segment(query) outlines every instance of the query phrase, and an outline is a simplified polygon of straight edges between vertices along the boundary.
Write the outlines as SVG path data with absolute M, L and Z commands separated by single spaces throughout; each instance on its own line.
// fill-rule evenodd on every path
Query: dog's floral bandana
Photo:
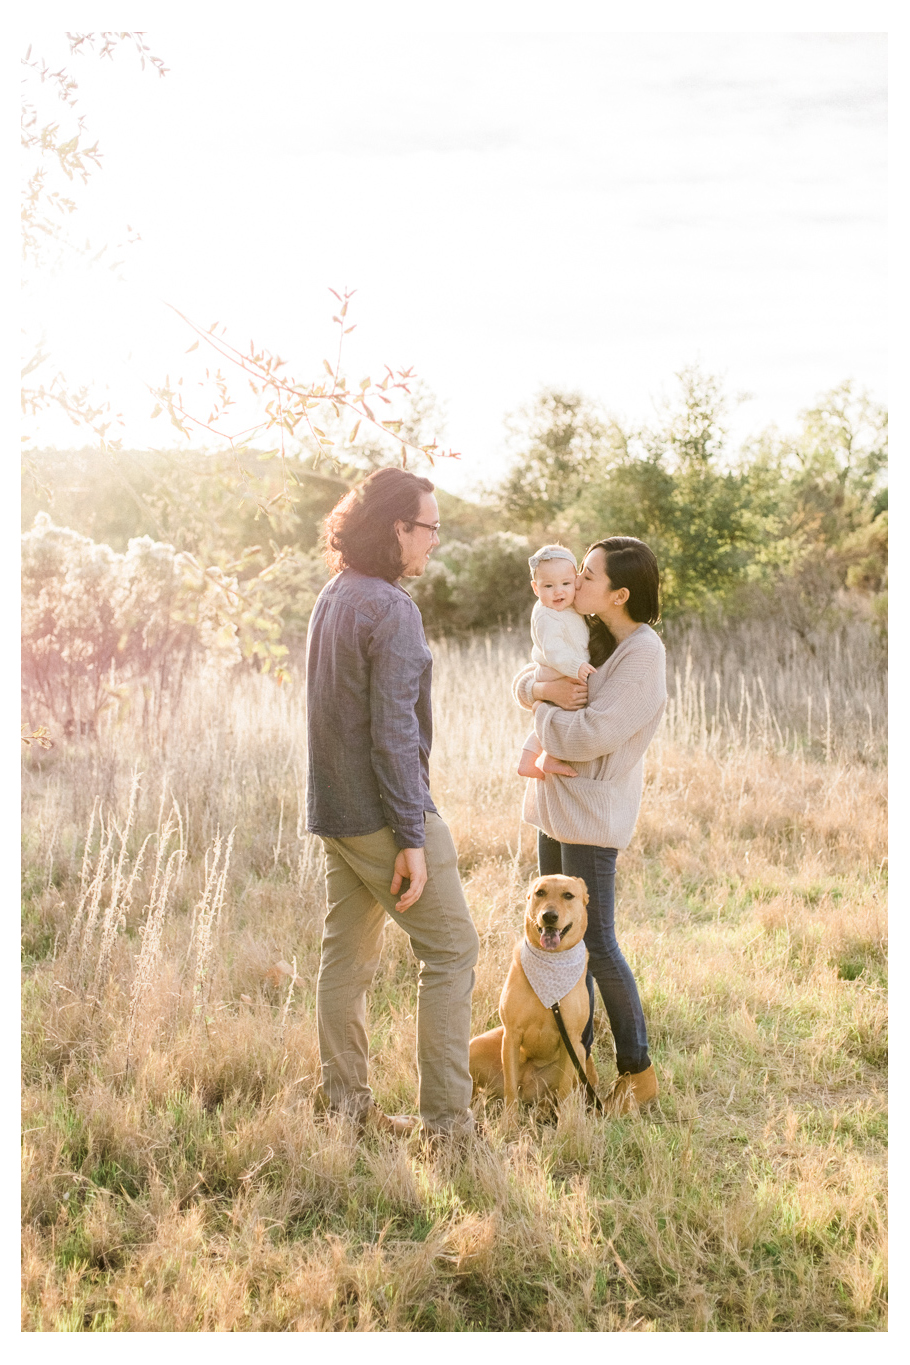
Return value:
M 586 963 L 586 948 L 583 940 L 565 952 L 554 952 L 536 948 L 524 939 L 521 946 L 521 964 L 529 982 L 543 1005 L 548 1008 L 565 997 L 584 974 Z

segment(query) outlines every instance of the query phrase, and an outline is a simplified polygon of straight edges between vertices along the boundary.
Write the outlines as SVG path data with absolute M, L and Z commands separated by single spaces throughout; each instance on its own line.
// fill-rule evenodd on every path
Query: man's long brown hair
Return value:
M 344 495 L 324 520 L 325 560 L 333 574 L 349 567 L 367 575 L 395 581 L 402 575 L 404 567 L 395 527 L 395 521 L 412 522 L 418 517 L 420 502 L 424 494 L 434 492 L 434 485 L 427 479 L 398 468 L 385 468 L 376 471 Z

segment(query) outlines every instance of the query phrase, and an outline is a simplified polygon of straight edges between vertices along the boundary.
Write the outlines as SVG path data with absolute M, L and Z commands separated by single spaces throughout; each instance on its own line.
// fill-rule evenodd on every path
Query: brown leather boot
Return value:
M 658 1096 L 658 1084 L 656 1074 L 652 1063 L 645 1071 L 638 1073 L 625 1073 L 617 1077 L 602 1102 L 605 1117 L 613 1118 L 636 1112 L 647 1105 Z

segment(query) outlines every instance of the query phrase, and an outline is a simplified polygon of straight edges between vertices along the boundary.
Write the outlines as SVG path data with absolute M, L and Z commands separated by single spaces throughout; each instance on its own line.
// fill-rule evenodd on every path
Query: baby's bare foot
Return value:
M 576 770 L 564 762 L 544 752 L 535 760 L 541 774 L 553 774 L 574 777 L 578 775 Z
M 538 767 L 536 761 L 537 757 L 532 750 L 522 750 L 520 761 L 517 769 L 518 774 L 526 778 L 531 778 L 544 779 L 544 774 Z

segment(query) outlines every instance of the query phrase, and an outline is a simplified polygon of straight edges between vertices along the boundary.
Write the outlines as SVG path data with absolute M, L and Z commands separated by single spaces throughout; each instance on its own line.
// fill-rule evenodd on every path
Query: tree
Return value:
M 883 508 L 880 499 L 884 491 L 888 444 L 888 422 L 885 408 L 848 380 L 820 396 L 814 405 L 801 413 L 801 428 L 794 440 L 785 444 L 784 454 L 795 471 L 791 481 L 794 530 L 809 539 L 835 546 L 870 522 Z
M 555 530 L 586 545 L 616 534 L 633 535 L 649 543 L 661 565 L 664 604 L 669 615 L 679 610 L 704 611 L 721 601 L 747 573 L 761 547 L 777 544 L 768 479 L 755 479 L 750 471 L 732 466 L 727 450 L 726 401 L 719 380 L 693 366 L 678 373 L 678 392 L 660 408 L 657 422 L 625 431 L 612 423 L 608 456 L 602 455 L 574 497 L 551 522 Z
M 775 461 L 781 473 L 778 497 L 779 520 L 789 552 L 786 568 L 774 577 L 774 608 L 807 642 L 819 625 L 840 611 L 845 588 L 865 595 L 871 603 L 872 614 L 884 631 L 887 605 L 887 414 L 884 408 L 850 380 L 824 393 L 800 415 L 800 426 L 795 436 L 782 438 L 767 432 L 760 443 L 768 459 Z
M 524 530 L 552 525 L 562 511 L 576 503 L 589 487 L 599 482 L 608 466 L 625 448 L 624 436 L 616 424 L 607 420 L 592 402 L 579 393 L 543 388 L 531 404 L 507 421 L 514 456 L 512 470 L 498 490 L 498 500 L 504 513 Z
M 642 434 L 645 448 L 662 462 L 673 483 L 667 520 L 672 544 L 669 590 L 677 608 L 700 611 L 723 599 L 742 577 L 764 530 L 762 510 L 755 505 L 747 474 L 722 466 L 727 460 L 727 430 L 725 421 L 728 405 L 719 380 L 692 365 L 677 373 L 680 390 L 676 405 L 667 408 L 664 422 Z

